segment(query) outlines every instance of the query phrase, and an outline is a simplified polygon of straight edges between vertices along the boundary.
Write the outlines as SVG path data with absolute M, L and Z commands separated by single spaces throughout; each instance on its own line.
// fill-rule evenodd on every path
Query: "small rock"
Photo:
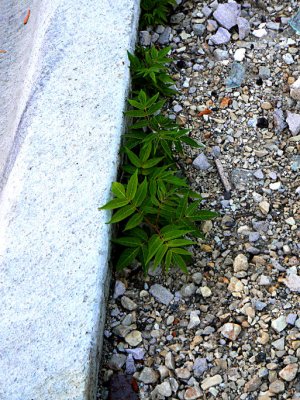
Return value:
M 130 346 L 135 347 L 142 342 L 142 337 L 141 332 L 137 330 L 134 330 L 127 335 L 126 334 L 125 340 Z
M 139 36 L 139 40 L 141 45 L 144 46 L 150 46 L 151 42 L 151 34 L 147 31 L 140 31 Z
M 288 365 L 279 372 L 279 376 L 284 380 L 288 382 L 290 382 L 295 379 L 296 376 L 298 371 L 298 364 L 294 363 L 295 364 L 290 364 Z
M 214 55 L 217 61 L 221 61 L 230 59 L 229 58 L 229 54 L 228 51 L 219 49 L 215 49 L 217 50 L 214 50 Z
M 168 305 L 170 304 L 174 297 L 172 293 L 167 289 L 161 285 L 159 284 L 155 284 L 151 286 L 149 291 L 150 293 L 156 300 L 157 301 L 163 304 Z
M 262 102 L 261 104 L 261 108 L 265 110 L 269 110 L 273 108 L 272 104 L 269 102 Z
M 287 113 L 287 117 L 286 121 L 293 136 L 297 135 L 300 131 L 300 114 L 292 113 L 288 111 Z
M 235 277 L 231 277 L 230 282 L 228 286 L 228 290 L 236 297 L 240 297 L 240 293 L 243 291 L 244 287 L 243 283 L 238 279 Z
M 208 366 L 206 358 L 197 357 L 194 363 L 193 369 L 195 378 L 196 377 L 199 377 L 203 375 L 204 372 L 208 370 Z
M 123 307 L 127 310 L 132 311 L 136 309 L 137 309 L 137 304 L 129 298 L 127 296 L 123 296 L 121 299 L 121 303 Z
M 198 285 L 202 282 L 203 277 L 201 272 L 197 272 L 193 274 L 192 277 L 193 281 Z
M 239 33 L 239 38 L 240 40 L 244 40 L 250 33 L 251 30 L 249 21 L 245 18 L 241 17 L 238 17 L 237 20 L 238 29 Z
M 181 379 L 188 380 L 190 378 L 191 374 L 191 373 L 188 368 L 186 368 L 182 367 L 184 368 L 179 368 L 175 369 L 175 373 L 178 378 Z
M 267 305 L 266 303 L 259 300 L 255 300 L 257 301 L 254 301 L 254 306 L 256 310 L 261 311 L 268 306 Z
M 198 399 L 202 397 L 202 393 L 199 387 L 195 386 L 193 387 L 191 387 L 186 390 L 184 396 L 184 400 L 194 400 Z
M 260 66 L 259 69 L 259 76 L 264 79 L 268 79 L 271 75 L 271 73 L 270 68 L 264 66 Z
M 257 376 L 255 376 L 251 379 L 245 384 L 244 391 L 247 392 L 253 392 L 259 389 L 262 384 L 262 380 Z
M 300 76 L 290 87 L 290 95 L 293 99 L 298 100 L 300 100 Z
M 262 286 L 268 286 L 272 284 L 272 281 L 270 277 L 265 275 L 261 275 L 259 279 L 259 280 L 258 284 Z
M 282 56 L 282 57 L 284 61 L 287 65 L 290 65 L 294 63 L 294 61 L 293 56 L 289 53 L 287 53 Z
M 171 30 L 171 28 L 170 27 L 166 27 L 163 33 L 159 36 L 158 43 L 161 44 L 168 44 L 170 40 Z
M 234 59 L 237 61 L 241 61 L 245 58 L 246 50 L 245 48 L 240 48 L 236 50 L 234 54 Z
M 184 20 L 185 16 L 185 14 L 181 12 L 176 14 L 175 14 L 171 16 L 170 21 L 173 24 L 179 24 L 180 22 Z
M 170 383 L 168 381 L 164 381 L 164 382 L 156 386 L 157 391 L 161 396 L 170 397 L 172 394 L 172 389 Z
M 113 354 L 113 355 L 109 361 L 108 363 L 108 367 L 112 369 L 117 371 L 122 369 L 126 361 L 126 355 L 122 354 Z
M 237 18 L 240 16 L 241 12 L 241 6 L 235 2 L 230 3 L 220 4 L 219 4 L 216 10 L 213 14 L 214 17 L 217 22 L 225 28 L 229 30 L 230 29 L 234 26 L 237 25 Z
M 197 289 L 194 283 L 190 283 L 190 284 L 183 285 L 180 292 L 183 297 L 189 297 L 195 294 L 195 293 Z
M 273 342 L 272 341 L 272 346 L 276 348 L 278 350 L 284 350 L 285 346 L 285 338 L 283 337 L 279 339 Z
M 200 289 L 201 294 L 204 298 L 209 297 L 212 295 L 212 292 L 210 288 L 206 286 L 202 287 Z
M 297 314 L 293 313 L 289 313 L 286 319 L 286 320 L 289 325 L 295 325 L 295 323 L 297 319 Z
M 261 169 L 259 169 L 255 171 L 254 174 L 255 177 L 260 180 L 264 179 L 264 175 Z
M 173 354 L 170 352 L 168 352 L 165 357 L 165 363 L 166 367 L 172 370 L 176 369 L 175 368 L 175 362 Z
M 267 33 L 266 29 L 262 28 L 255 30 L 251 33 L 256 37 L 259 38 L 261 38 L 267 35 Z
M 196 311 L 191 311 L 190 316 L 190 320 L 187 328 L 189 329 L 193 329 L 194 328 L 200 324 L 200 319 L 198 315 L 198 312 Z
M 121 296 L 125 293 L 126 289 L 124 283 L 118 280 L 115 282 L 114 293 L 113 298 L 115 299 Z
M 210 388 L 211 387 L 216 386 L 223 382 L 222 376 L 218 374 L 212 377 L 208 377 L 203 380 L 201 384 L 201 388 L 204 390 L 206 390 Z
M 277 134 L 282 132 L 287 126 L 287 123 L 286 123 L 284 114 L 282 110 L 283 109 L 276 108 L 273 115 L 274 119 L 275 131 Z
M 132 349 L 125 349 L 125 350 L 127 353 L 132 355 L 135 360 L 143 360 L 145 355 L 145 350 L 141 348 L 136 348 Z
M 292 217 L 290 217 L 285 220 L 285 221 L 288 225 L 292 226 L 296 224 L 295 219 Z
M 216 21 L 214 20 L 209 19 L 207 22 L 207 24 L 206 28 L 208 32 L 214 32 L 218 29 L 218 25 Z
M 157 372 L 152 369 L 148 367 L 144 367 L 142 371 L 139 376 L 138 380 L 146 384 L 149 384 L 156 383 L 159 378 L 159 376 Z
M 281 186 L 281 182 L 277 181 L 279 182 L 271 183 L 269 186 L 272 191 L 273 190 L 279 190 Z
M 247 257 L 243 254 L 239 254 L 235 257 L 233 265 L 234 269 L 234 272 L 247 271 L 249 266 Z
M 212 44 L 219 45 L 228 43 L 230 41 L 231 37 L 230 33 L 224 28 L 220 27 L 215 34 L 211 36 L 209 40 L 209 44 Z
M 285 390 L 285 386 L 283 382 L 279 380 L 276 380 L 272 382 L 269 387 L 270 392 L 274 393 L 275 394 L 283 393 Z
M 265 200 L 261 202 L 260 202 L 258 206 L 259 206 L 260 211 L 265 215 L 267 215 L 269 212 L 270 208 L 270 204 L 266 201 Z
M 300 276 L 295 274 L 290 274 L 285 278 L 284 283 L 290 290 L 291 292 L 295 292 L 300 293 Z
M 202 153 L 197 156 L 197 157 L 193 162 L 193 166 L 198 169 L 201 170 L 206 170 L 210 168 L 211 166 L 207 158 L 204 154 L 205 153 Z
M 199 36 L 202 36 L 204 34 L 205 30 L 205 25 L 203 24 L 194 24 L 193 26 L 193 30 L 195 34 L 195 35 Z
M 132 375 L 136 372 L 136 368 L 133 356 L 130 354 L 129 354 L 126 360 L 126 373 L 130 375 Z
M 237 324 L 231 323 L 227 323 L 223 325 L 221 329 L 221 334 L 225 337 L 231 340 L 231 341 L 235 341 L 239 335 L 241 331 L 241 326 Z
M 286 319 L 284 315 L 281 315 L 281 316 L 274 320 L 272 320 L 271 325 L 274 330 L 279 333 L 285 329 L 287 325 Z

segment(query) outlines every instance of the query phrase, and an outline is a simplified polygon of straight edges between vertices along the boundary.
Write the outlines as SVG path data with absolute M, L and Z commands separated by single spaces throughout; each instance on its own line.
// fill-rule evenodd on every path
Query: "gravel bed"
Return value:
M 178 160 L 193 188 L 202 194 L 205 207 L 219 212 L 220 218 L 202 224 L 207 238 L 193 247 L 194 259 L 189 276 L 173 270 L 168 276 L 156 274 L 145 278 L 136 270 L 126 271 L 114 280 L 108 308 L 101 378 L 103 385 L 99 390 L 99 399 L 107 399 L 112 375 L 124 373 L 134 376 L 130 384 L 138 394 L 126 398 L 155 399 L 239 399 L 243 400 L 300 399 L 300 315 L 299 308 L 300 276 L 299 265 L 300 243 L 300 61 L 299 52 L 300 38 L 287 22 L 297 12 L 299 5 L 295 0 L 219 1 L 207 2 L 194 0 L 181 2 L 171 18 L 169 26 L 140 32 L 140 44 L 147 45 L 154 43 L 172 46 L 172 73 L 180 94 L 170 102 L 169 116 L 191 130 L 191 136 L 206 146 L 201 151 L 188 149 L 184 158 Z M 216 167 L 216 159 L 220 162 L 232 187 L 231 191 L 225 190 Z

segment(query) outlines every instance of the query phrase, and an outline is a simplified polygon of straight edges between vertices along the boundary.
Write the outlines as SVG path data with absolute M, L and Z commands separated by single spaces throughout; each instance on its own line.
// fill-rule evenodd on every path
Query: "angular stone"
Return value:
M 174 357 L 172 353 L 173 352 L 168 352 L 165 357 L 165 363 L 166 367 L 172 370 L 176 369 L 175 368 L 175 362 Z
M 237 18 L 240 16 L 241 12 L 241 6 L 235 2 L 230 2 L 232 3 L 219 4 L 216 10 L 213 14 L 214 17 L 217 22 L 225 28 L 229 30 L 230 29 L 234 26 L 237 25 Z
M 270 204 L 267 201 L 263 200 L 265 201 L 261 201 L 258 206 L 259 206 L 260 211 L 265 215 L 267 215 L 269 212 L 270 208 Z
M 126 361 L 126 355 L 122 354 L 113 354 L 113 355 L 109 361 L 108 363 L 108 367 L 112 369 L 117 371 L 122 369 Z
M 215 49 L 214 51 L 214 55 L 217 61 L 227 60 L 229 59 L 229 55 L 228 51 L 219 49 Z
M 202 376 L 205 371 L 209 369 L 208 368 L 207 360 L 208 359 L 199 357 L 195 360 L 193 368 L 194 374 L 195 377 L 199 377 Z
M 238 29 L 239 33 L 239 38 L 240 40 L 244 40 L 250 33 L 251 30 L 249 21 L 245 18 L 241 17 L 238 17 L 237 20 Z
M 182 287 L 180 292 L 183 297 L 189 297 L 193 295 L 196 291 L 197 289 L 194 283 L 189 283 L 191 284 L 186 284 Z
M 290 382 L 295 379 L 296 376 L 298 371 L 298 364 L 294 363 L 295 364 L 290 364 L 288 365 L 279 372 L 279 376 L 284 380 L 288 382 Z
M 300 293 L 300 276 L 299 276 L 295 274 L 290 274 L 285 278 L 284 283 L 292 292 L 295 292 Z
M 134 330 L 127 335 L 126 334 L 125 340 L 130 346 L 135 347 L 142 342 L 142 337 L 141 332 L 137 330 Z
M 283 337 L 279 339 L 273 342 L 272 341 L 272 346 L 276 348 L 278 350 L 284 350 L 285 346 L 285 338 Z
M 151 34 L 147 31 L 140 31 L 139 34 L 139 41 L 142 46 L 150 46 L 151 42 Z
M 259 69 L 259 76 L 264 79 L 266 79 L 270 78 L 271 74 L 270 68 L 264 66 L 260 66 Z
M 235 257 L 233 265 L 234 269 L 234 272 L 247 271 L 249 266 L 247 257 L 243 254 L 239 254 Z
M 133 356 L 131 355 L 133 354 L 129 354 L 126 360 L 126 373 L 130 375 L 132 375 L 136 372 L 136 368 Z
M 215 34 L 211 36 L 209 40 L 209 44 L 212 44 L 219 45 L 228 43 L 230 41 L 231 37 L 230 33 L 224 28 L 220 27 Z
M 238 279 L 235 277 L 231 277 L 230 282 L 228 286 L 228 290 L 236 297 L 240 297 L 240 293 L 243 291 L 244 287 L 243 283 Z
M 149 291 L 152 296 L 159 302 L 163 304 L 168 305 L 170 304 L 174 297 L 174 295 L 167 289 L 163 286 L 159 284 L 155 284 L 151 286 Z
M 144 367 L 138 378 L 138 380 L 146 384 L 151 384 L 157 382 L 158 378 L 159 380 L 159 375 L 157 372 L 152 369 L 148 367 Z
M 298 100 L 300 100 L 300 76 L 290 87 L 290 95 L 293 99 Z
M 145 350 L 141 348 L 136 348 L 132 349 L 125 349 L 125 350 L 127 353 L 132 355 L 135 360 L 143 360 L 145 355 Z
M 127 296 L 123 296 L 121 299 L 121 303 L 123 307 L 127 310 L 132 311 L 136 309 L 137 308 L 137 304 L 129 298 Z
M 204 24 L 195 24 L 194 23 L 193 28 L 194 33 L 198 36 L 202 36 L 204 34 L 205 30 L 206 29 Z
M 157 391 L 161 396 L 170 397 L 172 394 L 172 389 L 170 383 L 168 381 L 164 381 L 164 382 L 156 386 Z
M 269 389 L 271 393 L 277 394 L 282 393 L 285 391 L 285 387 L 284 382 L 283 382 L 279 380 L 275 380 L 269 385 Z
M 211 166 L 207 158 L 204 153 L 200 153 L 193 162 L 193 166 L 198 169 L 201 170 L 206 170 L 210 168 Z
M 179 368 L 175 369 L 175 373 L 178 378 L 181 379 L 188 380 L 190 378 L 191 374 L 191 373 L 188 368 L 182 367 L 184 368 Z
M 272 320 L 271 325 L 274 330 L 279 333 L 285 329 L 287 325 L 286 319 L 284 315 L 281 315 L 281 316 L 274 320 Z
M 159 36 L 158 43 L 161 44 L 168 44 L 170 40 L 171 30 L 171 28 L 170 27 L 166 27 L 163 33 Z
M 197 311 L 192 310 L 190 314 L 190 320 L 187 328 L 190 329 L 192 329 L 196 327 L 200 324 L 200 319 L 198 315 L 200 313 Z
M 253 392 L 258 390 L 262 384 L 262 380 L 257 376 L 254 376 L 253 378 L 248 381 L 245 385 L 244 390 L 246 392 Z
M 121 296 L 125 293 L 126 289 L 126 288 L 123 282 L 122 282 L 118 280 L 115 283 L 114 293 L 113 298 L 115 299 Z
M 274 119 L 275 131 L 277 134 L 282 132 L 287 126 L 283 110 L 279 108 L 276 108 L 273 114 Z
M 288 111 L 287 112 L 287 117 L 286 121 L 293 136 L 297 135 L 300 131 L 300 114 L 292 113 Z
M 203 395 L 199 387 L 195 386 L 193 387 L 191 387 L 186 390 L 184 396 L 184 400 L 195 400 L 201 398 Z
M 227 323 L 223 325 L 221 329 L 221 334 L 225 337 L 232 341 L 235 341 L 239 335 L 241 331 L 241 326 L 237 324 L 231 323 Z
M 241 60 L 242 62 L 245 57 L 246 53 L 246 49 L 244 48 L 239 48 L 235 51 L 234 56 L 234 60 L 238 61 L 240 62 Z
M 201 388 L 204 390 L 206 390 L 214 386 L 216 386 L 223 382 L 223 377 L 222 379 L 221 375 L 218 374 L 212 377 L 209 377 L 204 379 L 201 384 Z

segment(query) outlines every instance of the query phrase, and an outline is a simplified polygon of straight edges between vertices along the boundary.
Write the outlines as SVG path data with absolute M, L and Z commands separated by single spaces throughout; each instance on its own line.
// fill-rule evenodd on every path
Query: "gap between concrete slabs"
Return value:
M 40 42 L 32 36 L 27 38 L 38 41 L 28 50 L 37 55 L 33 73 L 32 64 L 23 72 L 24 78 L 32 81 L 27 98 L 19 115 L 17 132 L 8 132 L 14 139 L 14 160 L 0 198 L 0 400 L 90 400 L 95 398 L 99 360 L 105 316 L 105 294 L 107 289 L 110 229 L 106 224 L 108 213 L 98 211 L 98 207 L 109 199 L 111 182 L 116 178 L 120 139 L 123 128 L 123 113 L 129 82 L 127 50 L 133 50 L 138 20 L 138 0 L 77 0 L 54 0 L 50 9 L 39 7 L 40 19 L 33 18 L 38 1 L 26 2 L 37 29 L 39 23 L 46 23 L 45 34 Z M 7 91 L 7 102 L 11 92 Z

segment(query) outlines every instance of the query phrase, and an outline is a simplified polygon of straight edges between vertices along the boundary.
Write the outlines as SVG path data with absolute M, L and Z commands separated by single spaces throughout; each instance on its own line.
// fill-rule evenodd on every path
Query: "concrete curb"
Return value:
M 123 125 L 123 112 L 129 84 L 127 52 L 134 46 L 138 17 L 138 0 L 78 0 L 75 7 L 73 0 L 56 0 L 46 9 L 47 14 L 41 19 L 46 25 L 34 65 L 34 71 L 27 74 L 32 83 L 16 133 L 8 132 L 20 146 L 16 154 L 0 199 L 0 344 L 0 400 L 72 400 L 95 399 L 99 359 L 105 315 L 105 294 L 107 290 L 110 228 L 106 223 L 109 216 L 107 212 L 99 212 L 98 207 L 109 199 L 111 182 L 115 179 L 118 165 L 118 153 Z M 32 1 L 31 16 L 36 2 Z

